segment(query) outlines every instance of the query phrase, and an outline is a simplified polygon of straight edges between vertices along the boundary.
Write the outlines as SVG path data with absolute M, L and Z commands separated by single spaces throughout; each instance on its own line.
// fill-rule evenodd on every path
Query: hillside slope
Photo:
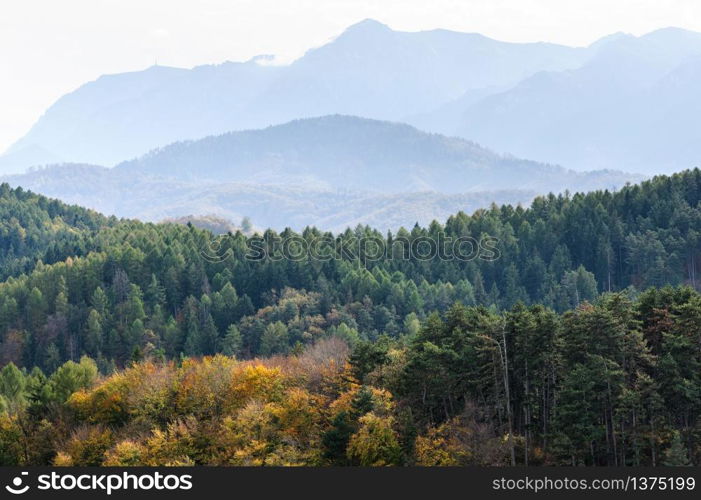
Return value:
M 20 188 L 13 189 L 3 182 L 0 186 L 0 279 L 30 271 L 39 260 L 47 264 L 63 260 L 70 256 L 83 255 L 91 246 L 92 237 L 100 229 L 113 225 L 117 222 L 85 208 L 74 206 L 69 206 L 59 201 L 46 198 Z

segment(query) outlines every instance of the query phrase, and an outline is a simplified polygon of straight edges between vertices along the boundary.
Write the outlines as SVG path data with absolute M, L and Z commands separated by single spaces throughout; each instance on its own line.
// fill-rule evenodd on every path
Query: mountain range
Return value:
M 649 175 L 692 167 L 701 159 L 701 128 L 694 125 L 701 107 L 697 81 L 701 72 L 701 34 L 670 27 L 638 37 L 620 33 L 608 36 L 586 47 L 569 47 L 545 43 L 505 43 L 477 34 L 438 30 L 415 32 L 398 32 L 376 21 L 366 20 L 350 27 L 337 38 L 287 65 L 275 65 L 270 56 L 259 56 L 246 62 L 229 62 L 186 69 L 156 66 L 140 71 L 104 76 L 59 99 L 19 141 L 0 157 L 0 173 L 17 173 L 29 166 L 61 162 L 93 163 L 110 166 L 173 142 L 285 123 L 295 119 L 338 114 L 409 123 L 420 129 L 473 140 L 496 151 L 579 170 L 614 169 Z
M 110 165 L 177 140 L 194 139 L 235 130 L 259 128 L 300 118 L 339 113 L 385 120 L 400 120 L 404 117 L 430 111 L 470 90 L 509 87 L 542 70 L 558 71 L 577 67 L 589 57 L 590 50 L 543 43 L 520 44 L 500 42 L 480 35 L 439 30 L 411 33 L 394 31 L 379 22 L 367 20 L 350 27 L 330 43 L 309 51 L 301 58 L 286 66 L 270 65 L 268 57 L 261 56 L 242 63 L 229 62 L 186 69 L 154 66 L 143 71 L 104 76 L 63 97 L 48 109 L 28 134 L 11 147 L 6 158 L 0 160 L 0 169 L 6 173 L 22 171 L 27 156 L 35 164 L 59 160 Z M 49 161 L 41 162 L 42 153 Z

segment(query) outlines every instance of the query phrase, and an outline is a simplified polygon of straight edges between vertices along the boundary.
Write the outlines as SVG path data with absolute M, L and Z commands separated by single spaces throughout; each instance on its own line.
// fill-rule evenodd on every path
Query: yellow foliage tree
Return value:
M 144 458 L 146 454 L 146 448 L 141 444 L 131 440 L 125 440 L 118 443 L 111 449 L 106 452 L 103 465 L 108 466 L 117 466 L 121 467 L 130 466 L 141 466 L 146 465 L 144 462 Z
M 359 419 L 360 426 L 359 430 L 351 436 L 347 451 L 348 458 L 354 463 L 363 466 L 384 466 L 399 465 L 401 458 L 401 449 L 397 434 L 393 428 L 394 421 L 392 417 L 380 417 L 371 412 Z
M 431 428 L 425 436 L 417 436 L 415 444 L 415 453 L 416 465 L 423 466 L 454 466 L 467 465 L 470 458 L 470 453 L 464 444 L 464 439 L 468 432 L 467 429 L 462 428 L 456 420 L 452 420 L 437 427 Z

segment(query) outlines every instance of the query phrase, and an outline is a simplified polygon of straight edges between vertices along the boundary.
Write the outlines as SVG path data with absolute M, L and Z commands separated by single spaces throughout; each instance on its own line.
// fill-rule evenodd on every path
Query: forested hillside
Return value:
M 113 221 L 4 186 L 1 209 L 12 215 L 12 206 L 23 203 L 35 207 L 35 217 L 18 218 L 15 225 L 38 234 L 22 252 L 37 262 L 0 285 L 0 388 L 5 414 L 0 419 L 0 459 L 5 463 L 53 463 L 405 464 L 521 463 L 658 464 L 699 460 L 701 299 L 695 290 L 701 215 L 701 170 L 692 170 L 620 190 L 537 198 L 530 208 L 503 206 L 452 216 L 445 222 L 386 235 L 363 226 L 334 236 L 312 229 L 248 236 L 238 233 L 213 241 L 213 234 L 190 225 Z M 402 244 L 472 237 L 483 251 L 471 259 L 409 255 Z M 81 235 L 79 252 L 43 263 L 49 229 L 35 221 L 59 220 Z M 310 244 L 323 239 L 333 258 L 283 258 L 278 241 L 295 239 Z M 372 240 L 390 250 L 373 256 L 359 242 Z M 270 249 L 270 253 L 251 256 L 251 249 Z
M 48 379 L 38 368 L 26 373 L 9 364 L 0 373 L 0 388 L 4 412 L 0 412 L 0 462 L 4 465 L 51 463 L 57 465 L 477 465 L 542 464 L 587 465 L 687 465 L 701 460 L 701 438 L 699 424 L 701 295 L 688 288 L 646 291 L 635 303 L 622 294 L 605 294 L 595 305 L 585 304 L 561 316 L 541 306 L 517 306 L 501 315 L 482 307 L 456 305 L 441 316 L 434 312 L 422 325 L 410 320 L 401 334 L 371 342 L 358 341 L 344 322 L 326 332 L 309 327 L 310 345 L 283 356 L 245 361 L 221 355 L 165 362 L 157 356 L 131 364 L 125 370 L 100 378 L 95 362 L 87 357 L 61 365 Z M 273 308 L 257 315 L 281 318 L 264 329 L 262 344 L 281 346 L 305 316 L 287 317 Z M 222 347 L 228 352 L 237 349 L 239 334 L 231 328 Z M 294 310 L 295 297 L 287 297 L 285 310 Z
M 7 184 L 1 184 L 0 189 L 0 278 L 4 279 L 8 277 L 32 270 L 36 262 L 40 260 L 47 264 L 62 261 L 68 257 L 84 255 L 87 250 L 95 248 L 90 240 L 97 230 L 115 224 L 116 220 L 103 217 L 95 212 L 78 207 L 66 205 L 56 200 L 51 200 L 21 189 L 10 189 Z

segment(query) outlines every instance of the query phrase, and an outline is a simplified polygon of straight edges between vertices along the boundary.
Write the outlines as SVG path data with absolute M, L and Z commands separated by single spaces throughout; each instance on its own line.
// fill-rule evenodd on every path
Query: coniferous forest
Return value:
M 695 269 L 701 265 L 701 171 L 697 169 L 610 191 L 542 196 L 528 207 L 498 206 L 387 234 L 362 225 L 335 235 L 309 227 L 302 232 L 238 232 L 219 236 L 190 223 L 149 223 L 108 217 L 3 184 L 0 189 L 0 459 L 2 465 L 612 465 L 684 465 L 701 463 L 701 302 Z M 461 238 L 488 244 L 473 259 L 421 258 L 401 245 Z M 325 242 L 326 259 L 308 253 L 292 259 L 278 241 Z M 368 240 L 386 251 L 370 254 Z

